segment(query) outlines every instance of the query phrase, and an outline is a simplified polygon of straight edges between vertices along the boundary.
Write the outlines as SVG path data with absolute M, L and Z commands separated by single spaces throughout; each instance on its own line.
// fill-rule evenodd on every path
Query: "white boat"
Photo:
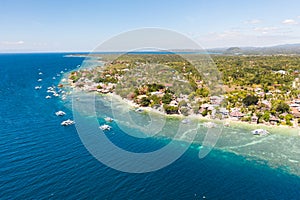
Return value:
M 55 77 L 51 78 L 54 80 L 57 78 Z
M 59 95 L 59 93 L 58 95 L 55 91 L 53 94 L 53 96 L 58 97 Z
M 44 73 L 40 72 L 39 71 L 39 75 L 42 75 Z
M 48 95 L 44 98 L 49 99 L 52 97 Z
M 204 127 L 209 128 L 214 128 L 218 125 L 212 122 L 206 122 L 202 125 L 204 125 Z
M 64 116 L 66 113 L 62 111 L 57 111 L 55 114 L 58 116 Z
M 191 121 L 188 119 L 184 119 L 180 122 L 184 124 L 189 124 Z
M 41 79 L 36 80 L 39 82 L 40 82 L 43 80 Z
M 265 135 L 269 134 L 269 132 L 263 129 L 256 129 L 252 131 L 251 131 L 253 135 Z
M 63 126 L 68 126 L 74 124 L 75 124 L 75 122 L 69 119 L 64 121 L 60 124 Z
M 105 117 L 104 120 L 107 122 L 112 122 L 113 120 L 113 119 L 109 117 Z
M 41 86 L 35 86 L 35 89 L 38 90 L 42 88 Z
M 142 113 L 144 110 L 141 108 L 137 108 L 135 111 L 135 112 Z
M 104 131 L 105 130 L 110 130 L 111 128 L 112 127 L 106 124 L 102 125 L 99 127 L 99 128 Z

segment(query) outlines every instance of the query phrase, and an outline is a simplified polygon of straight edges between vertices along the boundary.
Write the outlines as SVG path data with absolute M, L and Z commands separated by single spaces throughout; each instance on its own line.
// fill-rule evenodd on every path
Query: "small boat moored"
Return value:
M 49 99 L 52 97 L 48 95 L 44 98 Z
M 106 124 L 103 125 L 102 124 L 99 128 L 104 131 L 105 130 L 110 130 L 112 127 Z
M 184 119 L 180 122 L 183 124 L 189 124 L 191 121 L 188 119 Z
M 56 116 L 64 116 L 66 113 L 62 111 L 59 111 L 55 112 Z
M 256 129 L 252 131 L 251 131 L 253 135 L 268 135 L 269 133 L 269 132 L 263 129 Z
M 69 119 L 64 121 L 60 124 L 63 126 L 67 126 L 75 124 L 75 122 Z
M 137 108 L 135 111 L 135 112 L 140 113 L 144 112 L 145 111 L 141 108 Z
M 106 117 L 103 119 L 107 122 L 113 122 L 113 119 L 110 117 Z

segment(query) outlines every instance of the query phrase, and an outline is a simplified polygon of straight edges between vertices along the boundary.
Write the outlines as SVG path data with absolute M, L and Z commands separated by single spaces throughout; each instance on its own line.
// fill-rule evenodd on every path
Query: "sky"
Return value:
M 300 43 L 300 0 L 244 0 L 175 0 L 171 1 L 163 0 L 89 0 L 74 0 L 70 1 L 56 0 L 0 0 L 0 52 L 54 52 L 85 51 L 90 52 L 100 44 L 114 36 L 135 29 L 153 27 L 172 30 L 181 33 L 194 40 L 204 48 L 230 47 L 237 46 L 270 46 L 282 44 Z

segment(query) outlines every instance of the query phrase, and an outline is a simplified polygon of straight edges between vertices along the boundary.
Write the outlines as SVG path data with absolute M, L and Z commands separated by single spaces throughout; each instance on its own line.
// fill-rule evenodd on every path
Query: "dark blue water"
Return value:
M 65 68 L 69 70 L 73 69 L 82 62 L 84 58 L 66 57 L 62 54 L 1 54 L 0 59 L 0 199 L 152 199 L 203 199 L 203 195 L 208 199 L 300 199 L 300 178 L 283 172 L 279 169 L 272 169 L 255 161 L 249 161 L 242 157 L 216 150 L 211 152 L 205 159 L 199 160 L 198 155 L 198 149 L 192 147 L 178 160 L 169 166 L 158 171 L 144 174 L 131 174 L 120 172 L 105 166 L 91 156 L 82 144 L 74 126 L 64 127 L 60 126 L 61 118 L 55 117 L 54 112 L 61 109 L 67 112 L 67 117 L 72 119 L 72 114 L 58 98 L 45 99 L 47 87 L 58 82 L 51 78 Z M 143 145 L 143 151 L 158 148 L 165 144 L 166 140 L 153 138 Z M 126 147 L 127 142 L 125 138 L 119 143 Z M 36 85 L 43 85 L 41 90 L 33 89 Z M 41 84 L 37 82 L 38 77 L 43 79 Z M 43 76 L 38 75 L 39 70 L 43 72 Z M 128 138 L 128 145 L 133 143 Z M 182 145 L 178 141 L 178 148 Z

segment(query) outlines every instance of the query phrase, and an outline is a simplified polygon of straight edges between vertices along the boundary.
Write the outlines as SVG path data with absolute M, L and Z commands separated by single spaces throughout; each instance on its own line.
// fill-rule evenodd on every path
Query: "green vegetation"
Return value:
M 273 109 L 277 111 L 276 112 L 280 113 L 281 114 L 287 112 L 289 112 L 290 108 L 288 104 L 281 100 L 276 100 L 278 101 L 273 101 Z
M 251 105 L 256 105 L 257 104 L 259 99 L 258 98 L 258 97 L 251 95 L 249 95 L 245 97 L 242 102 L 243 102 L 243 104 L 247 106 L 247 107 Z
M 149 98 L 145 97 L 142 97 L 139 103 L 140 103 L 141 106 L 145 107 L 149 106 L 151 102 Z
M 168 93 L 164 94 L 164 96 L 162 98 L 162 103 L 167 104 L 169 104 L 172 100 L 172 95 L 169 93 Z
M 300 56 L 284 55 L 264 56 L 224 55 L 213 55 L 212 58 L 222 75 L 222 77 L 213 70 L 212 63 L 199 67 L 204 71 L 199 71 L 189 62 L 179 55 L 171 54 L 144 54 L 141 55 L 129 54 L 116 57 L 113 55 L 99 55 L 102 60 L 106 62 L 104 66 L 100 66 L 90 70 L 87 69 L 76 72 L 72 72 L 69 77 L 73 84 L 79 87 L 85 86 L 84 81 L 91 80 L 97 85 L 94 87 L 104 93 L 110 92 L 114 92 L 124 98 L 130 99 L 141 106 L 149 106 L 157 108 L 164 108 L 165 112 L 169 114 L 179 114 L 188 115 L 192 113 L 204 116 L 211 116 L 213 111 L 201 108 L 203 104 L 213 105 L 217 105 L 216 111 L 221 107 L 231 112 L 237 109 L 242 115 L 240 120 L 249 122 L 268 123 L 273 123 L 292 125 L 297 116 L 294 111 L 288 106 L 295 100 L 300 98 L 300 83 L 299 79 L 300 71 Z M 219 81 L 223 81 L 223 92 L 216 94 L 223 94 L 221 103 L 211 99 L 220 88 L 211 88 Z M 239 49 L 233 48 L 227 51 L 238 53 Z M 189 55 L 189 60 L 193 60 L 198 55 Z M 215 79 L 207 80 L 206 73 Z M 216 116 L 222 117 L 226 116 L 218 112 Z
M 164 105 L 164 109 L 167 114 L 178 114 L 178 107 L 166 105 Z
M 258 85 L 267 90 L 277 88 L 286 92 L 292 90 L 292 82 L 298 75 L 300 68 L 300 56 L 281 56 L 275 55 L 277 56 L 214 56 L 213 58 L 217 64 L 218 68 L 223 74 L 223 80 L 225 85 L 236 87 L 236 86 L 240 86 L 245 88 L 249 87 L 250 90 L 254 85 Z M 281 70 L 285 71 L 285 74 L 281 73 L 277 73 Z

